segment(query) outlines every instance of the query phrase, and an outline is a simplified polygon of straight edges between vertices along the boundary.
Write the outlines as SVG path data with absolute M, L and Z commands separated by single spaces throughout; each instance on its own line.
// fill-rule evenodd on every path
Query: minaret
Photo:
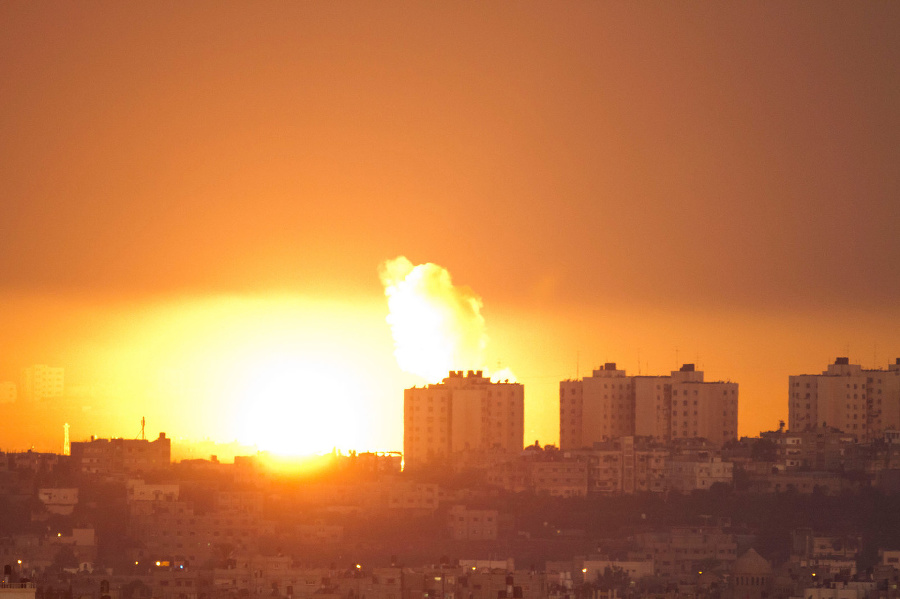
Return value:
M 67 422 L 64 425 L 64 440 L 63 455 L 68 456 L 70 455 L 70 443 L 69 430 L 70 426 Z

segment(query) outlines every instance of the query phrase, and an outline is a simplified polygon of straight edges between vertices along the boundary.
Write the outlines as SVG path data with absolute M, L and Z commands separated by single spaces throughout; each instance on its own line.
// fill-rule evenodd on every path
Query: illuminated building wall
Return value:
M 703 372 L 695 371 L 692 364 L 686 364 L 678 371 L 673 371 L 671 377 L 671 438 L 705 438 L 718 447 L 728 441 L 737 439 L 738 409 L 738 384 L 729 382 L 703 382 Z
M 591 446 L 596 443 L 609 439 L 632 435 L 634 428 L 634 394 L 633 377 L 626 376 L 625 370 L 618 370 L 615 363 L 605 363 L 602 368 L 594 370 L 592 376 L 577 380 L 561 381 L 560 386 L 560 448 L 564 450 Z
M 868 441 L 882 437 L 885 430 L 900 430 L 900 358 L 885 370 L 876 369 L 867 370 L 856 364 L 851 364 L 847 357 L 839 357 L 821 375 L 795 375 L 789 377 L 789 429 L 794 431 L 811 430 L 828 427 L 837 429 L 856 436 L 860 441 Z
M 518 383 L 493 383 L 479 371 L 452 371 L 442 383 L 406 389 L 404 395 L 404 459 L 406 467 L 424 463 L 443 456 L 466 451 L 496 449 L 521 452 L 524 445 L 524 386 Z
M 703 438 L 718 446 L 737 437 L 738 407 L 738 384 L 729 382 L 705 382 L 703 372 L 695 370 L 693 364 L 686 364 L 669 376 L 627 376 L 624 370 L 617 369 L 615 363 L 607 363 L 600 369 L 594 370 L 592 376 L 560 382 L 560 449 L 571 450 L 592 446 L 596 443 L 627 436 L 653 437 L 665 441 L 684 438 Z

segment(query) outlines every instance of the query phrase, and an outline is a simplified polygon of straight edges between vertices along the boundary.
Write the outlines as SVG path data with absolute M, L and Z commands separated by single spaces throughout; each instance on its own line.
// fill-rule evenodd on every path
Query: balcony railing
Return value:
M 35 589 L 35 583 L 31 582 L 20 582 L 16 583 L 10 582 L 0 582 L 0 589 Z

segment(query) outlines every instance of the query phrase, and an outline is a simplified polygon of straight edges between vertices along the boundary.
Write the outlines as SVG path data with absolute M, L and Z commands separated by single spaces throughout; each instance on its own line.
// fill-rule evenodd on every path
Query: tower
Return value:
M 442 383 L 406 389 L 404 393 L 404 461 L 407 466 L 419 465 L 434 459 L 465 451 L 498 449 L 502 451 L 522 451 L 524 444 L 524 389 L 522 384 L 505 382 L 492 383 L 482 372 L 469 370 L 464 376 L 464 371 L 451 371 Z

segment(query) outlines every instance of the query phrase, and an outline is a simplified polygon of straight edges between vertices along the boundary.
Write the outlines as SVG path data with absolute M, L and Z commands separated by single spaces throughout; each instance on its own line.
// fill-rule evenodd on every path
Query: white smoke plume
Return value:
M 481 314 L 482 300 L 469 287 L 453 285 L 450 274 L 444 267 L 431 263 L 413 265 L 405 256 L 381 263 L 379 273 L 388 301 L 389 314 L 386 319 L 391 328 L 395 346 L 395 356 L 401 369 L 419 376 L 432 383 L 441 381 L 452 370 L 464 370 L 482 367 L 487 338 L 484 319 Z M 498 380 L 515 380 L 511 372 L 504 368 Z

